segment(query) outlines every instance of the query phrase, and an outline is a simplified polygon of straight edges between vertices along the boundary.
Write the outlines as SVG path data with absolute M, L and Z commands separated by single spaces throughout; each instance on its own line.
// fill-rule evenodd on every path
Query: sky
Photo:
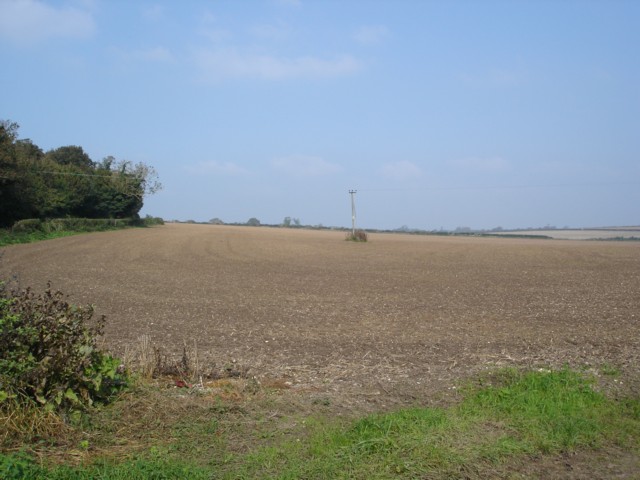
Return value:
M 107 156 L 152 165 L 158 172 L 164 190 L 146 199 L 142 213 L 177 220 L 244 222 L 254 216 L 264 224 L 280 224 L 287 215 L 307 225 L 351 226 L 350 190 L 354 189 L 358 226 L 363 228 L 472 229 L 640 225 L 640 1 L 450 0 L 196 0 L 174 1 L 82 0 L 0 0 L 0 119 L 18 122 L 20 138 L 28 138 L 45 150 L 80 144 L 95 162 Z

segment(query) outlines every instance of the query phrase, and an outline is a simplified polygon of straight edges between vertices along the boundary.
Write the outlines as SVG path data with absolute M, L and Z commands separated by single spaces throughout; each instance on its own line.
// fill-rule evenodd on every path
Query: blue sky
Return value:
M 561 226 L 639 225 L 640 217 L 640 1 L 516 1 L 246 0 L 240 1 L 0 0 L 0 118 L 20 123 L 20 138 L 29 138 L 45 150 L 65 145 L 81 145 L 96 162 L 107 155 L 155 166 L 165 189 L 146 200 L 143 212 L 169 219 L 240 222 L 256 216 L 264 223 L 280 223 L 285 216 L 298 217 L 303 224 L 349 226 L 351 221 L 349 189 L 357 189 L 358 224 L 363 227 L 432 229 Z

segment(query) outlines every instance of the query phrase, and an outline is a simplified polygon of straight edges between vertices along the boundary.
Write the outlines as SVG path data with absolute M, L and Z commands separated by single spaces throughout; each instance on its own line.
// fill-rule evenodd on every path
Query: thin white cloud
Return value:
M 386 178 L 396 180 L 406 180 L 422 176 L 423 172 L 418 166 L 411 162 L 407 161 L 399 161 L 397 162 L 387 163 L 381 167 L 379 171 L 380 175 Z
M 320 157 L 301 155 L 291 155 L 293 156 L 284 157 L 276 159 L 271 162 L 272 167 L 288 175 L 301 176 L 321 176 L 333 174 L 341 171 L 342 169 L 339 165 L 328 162 Z
M 1 0 L 0 5 L 0 36 L 19 44 L 33 44 L 53 38 L 85 38 L 91 36 L 95 30 L 95 22 L 90 12 L 67 6 L 55 7 L 38 0 Z
M 239 175 L 245 175 L 251 172 L 240 165 L 230 162 L 204 161 L 191 166 L 185 167 L 188 173 L 199 175 L 208 174 Z
M 387 39 L 389 35 L 389 31 L 387 27 L 380 25 L 374 26 L 362 26 L 356 30 L 353 36 L 356 41 L 362 45 L 374 45 L 379 44 L 383 42 Z
M 504 171 L 508 169 L 510 165 L 508 161 L 501 157 L 487 157 L 483 158 L 479 157 L 466 157 L 468 158 L 457 159 L 450 162 L 453 166 L 467 170 L 470 170 L 484 172 L 495 172 Z
M 254 78 L 272 80 L 278 80 L 294 78 L 319 78 L 336 77 L 354 74 L 361 68 L 360 62 L 347 54 L 330 59 L 326 59 L 310 56 L 305 56 L 290 58 L 258 53 L 243 52 L 229 47 L 228 49 L 219 49 L 199 50 L 195 55 L 195 61 L 205 80 L 221 80 L 227 78 Z

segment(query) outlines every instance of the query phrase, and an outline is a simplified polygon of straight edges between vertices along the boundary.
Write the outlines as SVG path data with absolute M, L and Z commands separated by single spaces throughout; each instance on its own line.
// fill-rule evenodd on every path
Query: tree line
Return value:
M 42 219 L 68 217 L 91 218 L 118 218 L 137 217 L 146 195 L 155 193 L 162 188 L 154 168 L 145 164 L 118 160 L 111 156 L 106 157 L 99 162 L 94 162 L 81 146 L 64 146 L 45 152 L 29 139 L 18 139 L 19 124 L 0 119 L 0 227 L 7 227 L 19 220 L 31 218 Z

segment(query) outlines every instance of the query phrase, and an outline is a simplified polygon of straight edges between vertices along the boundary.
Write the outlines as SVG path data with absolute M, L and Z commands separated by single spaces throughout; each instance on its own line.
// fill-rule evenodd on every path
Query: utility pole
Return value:
M 352 234 L 355 239 L 356 223 L 356 218 L 355 201 L 354 196 L 357 192 L 357 190 L 349 190 L 349 194 L 351 195 L 352 218 Z

